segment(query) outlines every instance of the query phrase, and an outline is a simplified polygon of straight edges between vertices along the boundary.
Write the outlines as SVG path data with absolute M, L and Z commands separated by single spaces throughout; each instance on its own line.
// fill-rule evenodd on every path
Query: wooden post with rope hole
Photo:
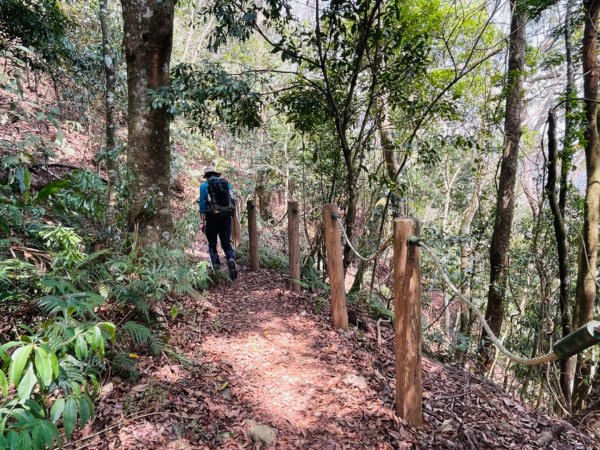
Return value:
M 253 200 L 248 200 L 247 203 L 248 225 L 249 239 L 250 269 L 252 271 L 257 271 L 259 268 L 258 236 L 256 208 L 255 204 Z
M 331 304 L 332 324 L 335 329 L 342 329 L 346 330 L 348 327 L 348 317 L 346 305 L 344 276 L 343 259 L 342 260 L 343 252 L 341 240 L 341 234 L 338 211 L 337 205 L 332 203 L 323 205 L 323 213 L 325 236 L 325 242 L 327 257 L 327 265 L 330 288 Z
M 293 292 L 300 292 L 300 280 L 301 276 L 300 265 L 300 239 L 299 216 L 298 201 L 289 201 L 287 213 L 288 215 L 288 244 L 289 266 L 289 289 Z
M 399 218 L 394 220 L 394 254 L 393 258 L 394 274 L 394 320 L 396 375 L 396 412 L 398 416 L 407 421 L 408 425 L 418 427 L 422 426 L 422 390 L 421 367 L 421 325 L 419 247 L 408 242 L 410 236 L 419 237 L 419 226 L 416 220 L 409 218 Z

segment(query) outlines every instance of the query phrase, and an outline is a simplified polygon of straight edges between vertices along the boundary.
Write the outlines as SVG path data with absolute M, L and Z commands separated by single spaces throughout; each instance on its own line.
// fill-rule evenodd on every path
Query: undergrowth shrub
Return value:
M 129 179 L 123 174 L 121 184 L 114 186 L 111 226 L 107 227 L 107 182 L 98 174 L 88 170 L 50 171 L 46 164 L 65 143 L 60 121 L 61 111 L 32 103 L 29 109 L 7 110 L 0 120 L 22 121 L 24 126 L 9 140 L 0 140 L 0 319 L 0 449 L 43 449 L 61 446 L 64 438 L 69 439 L 77 426 L 82 426 L 94 416 L 94 397 L 99 392 L 101 376 L 110 367 L 111 372 L 133 377 L 137 376 L 136 353 L 175 355 L 169 347 L 164 325 L 167 315 L 163 311 L 175 297 L 206 288 L 209 280 L 206 262 L 197 263 L 187 252 L 199 226 L 196 208 L 190 208 L 176 224 L 168 246 L 139 246 L 136 235 L 126 232 L 125 219 Z M 11 63 L 0 67 L 0 93 L 15 99 L 14 105 L 24 99 L 23 87 L 29 70 L 24 62 L 7 52 L 3 54 Z
M 281 272 L 285 272 L 289 271 L 289 264 L 287 255 L 273 247 L 267 246 L 259 242 L 259 261 L 260 267 L 275 270 Z M 247 238 L 241 240 L 241 242 L 236 251 L 238 260 L 244 264 L 249 264 L 249 243 Z
M 16 142 L 0 142 L 0 318 L 0 404 L 0 448 L 23 449 L 42 449 L 58 447 L 71 436 L 76 426 L 82 426 L 94 416 L 94 399 L 100 388 L 101 375 L 110 367 L 112 372 L 133 377 L 137 375 L 135 353 L 174 354 L 168 347 L 168 335 L 155 326 L 168 315 L 161 312 L 173 297 L 207 288 L 209 279 L 206 262 L 196 262 L 185 250 L 190 247 L 198 226 L 198 213 L 191 208 L 175 226 L 169 246 L 156 245 L 140 247 L 134 235 L 126 233 L 117 213 L 115 226 L 106 232 L 106 184 L 99 175 L 87 170 L 72 170 L 51 183 L 29 170 L 51 154 L 43 148 L 43 140 L 32 134 L 26 135 Z M 124 200 L 126 192 L 116 192 L 116 202 Z M 116 209 L 125 210 L 124 205 L 116 205 Z

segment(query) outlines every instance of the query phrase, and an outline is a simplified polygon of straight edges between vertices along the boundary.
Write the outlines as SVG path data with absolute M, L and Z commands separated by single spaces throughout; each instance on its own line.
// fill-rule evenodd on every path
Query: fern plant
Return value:
M 126 321 L 121 327 L 121 331 L 125 333 L 130 339 L 133 346 L 142 346 L 148 349 L 149 353 L 154 356 L 157 356 L 161 354 L 165 347 L 166 343 L 164 339 L 157 335 L 157 333 L 144 325 L 134 321 Z

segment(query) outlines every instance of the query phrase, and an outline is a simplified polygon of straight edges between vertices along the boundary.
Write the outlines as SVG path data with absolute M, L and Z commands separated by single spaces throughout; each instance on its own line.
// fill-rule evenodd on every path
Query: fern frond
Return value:
M 139 372 L 137 369 L 137 364 L 136 360 L 126 353 L 122 352 L 118 352 L 111 358 L 112 368 L 113 372 L 122 376 L 129 379 L 137 379 L 139 376 Z
M 43 311 L 50 315 L 55 315 L 62 312 L 69 316 L 76 314 L 82 316 L 86 314 L 93 314 L 96 307 L 105 302 L 101 295 L 91 292 L 76 292 L 67 294 L 60 296 L 53 296 L 51 295 L 42 297 L 37 300 L 39 305 Z
M 121 326 L 121 330 L 125 332 L 131 339 L 131 343 L 135 346 L 139 345 L 147 348 L 149 353 L 154 356 L 157 356 L 161 354 L 166 344 L 165 340 L 151 329 L 144 325 L 134 321 L 129 321 Z
M 150 329 L 144 325 L 134 321 L 128 321 L 121 326 L 121 330 L 127 334 L 131 339 L 133 345 L 149 345 L 154 335 L 151 329 Z

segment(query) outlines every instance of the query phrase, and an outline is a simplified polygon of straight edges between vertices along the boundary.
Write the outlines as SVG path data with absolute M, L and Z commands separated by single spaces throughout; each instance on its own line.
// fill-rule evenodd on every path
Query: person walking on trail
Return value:
M 199 187 L 199 209 L 201 220 L 201 230 L 207 236 L 210 260 L 214 270 L 218 270 L 220 266 L 220 261 L 217 249 L 217 244 L 219 239 L 226 256 L 230 279 L 235 280 L 238 274 L 235 259 L 235 253 L 231 241 L 233 217 L 235 213 L 235 200 L 232 188 L 227 180 L 221 177 L 221 173 L 213 167 L 207 167 L 204 171 L 205 180 Z

